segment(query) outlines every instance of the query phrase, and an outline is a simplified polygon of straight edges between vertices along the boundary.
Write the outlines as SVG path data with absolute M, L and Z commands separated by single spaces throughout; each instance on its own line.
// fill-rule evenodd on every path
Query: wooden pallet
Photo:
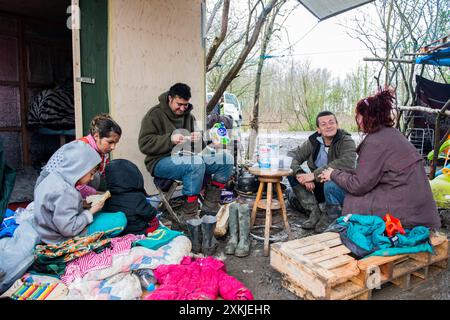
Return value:
M 408 289 L 441 272 L 447 269 L 449 254 L 449 245 L 446 235 L 433 234 L 430 239 L 435 253 L 423 253 L 399 255 L 386 257 L 374 256 L 359 260 L 358 267 L 361 273 L 351 280 L 358 284 L 366 284 L 367 289 L 380 289 L 382 285 L 388 282 L 392 283 L 403 289 Z
M 388 282 L 394 283 L 400 287 L 407 289 L 447 268 L 448 260 L 448 241 L 445 235 L 432 235 L 431 241 L 436 255 L 425 253 L 409 254 L 386 257 L 375 256 L 357 260 L 347 254 L 351 252 L 342 243 L 338 233 L 325 233 L 287 242 L 271 245 L 270 265 L 282 274 L 282 285 L 301 298 L 308 299 L 344 300 L 349 299 L 370 299 L 373 290 Z
M 324 233 L 308 237 L 283 243 L 276 243 L 271 246 L 270 265 L 281 273 L 283 278 L 282 285 L 300 297 L 307 299 L 350 299 L 363 295 L 368 291 L 363 285 L 355 284 L 350 280 L 360 273 L 357 264 L 357 260 L 348 255 L 350 252 L 341 242 L 339 234 L 335 233 Z

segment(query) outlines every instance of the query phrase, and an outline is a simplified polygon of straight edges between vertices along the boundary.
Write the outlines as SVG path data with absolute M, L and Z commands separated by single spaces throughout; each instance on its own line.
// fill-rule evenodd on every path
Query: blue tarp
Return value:
M 440 66 L 446 66 L 450 67 L 450 47 L 448 48 L 442 49 L 425 56 L 417 57 L 415 63 L 418 64 L 426 64 Z

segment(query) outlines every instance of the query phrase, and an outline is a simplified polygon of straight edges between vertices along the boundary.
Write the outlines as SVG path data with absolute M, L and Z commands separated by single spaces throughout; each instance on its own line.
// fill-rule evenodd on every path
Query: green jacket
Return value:
M 168 104 L 168 91 L 159 95 L 159 104 L 151 108 L 146 114 L 142 120 L 138 141 L 140 151 L 146 155 L 144 162 L 148 171 L 153 175 L 153 169 L 157 161 L 162 158 L 171 155 L 172 148 L 176 145 L 171 141 L 171 137 L 175 130 L 180 129 L 184 129 L 190 132 L 194 132 L 195 128 L 195 118 L 191 113 L 192 109 L 192 105 L 188 108 L 182 116 L 177 116 L 170 108 Z
M 335 137 L 334 137 L 328 152 L 328 165 L 317 168 L 314 162 L 316 159 L 320 149 L 320 144 L 316 137 L 320 136 L 317 132 L 313 134 L 300 146 L 293 150 L 289 151 L 287 155 L 293 158 L 291 166 L 294 176 L 299 173 L 304 173 L 301 166 L 306 160 L 308 166 L 313 173 L 316 181 L 320 182 L 318 175 L 325 169 L 329 167 L 336 169 L 354 169 L 356 165 L 356 159 L 357 155 L 356 150 L 356 145 L 349 133 L 339 128 Z

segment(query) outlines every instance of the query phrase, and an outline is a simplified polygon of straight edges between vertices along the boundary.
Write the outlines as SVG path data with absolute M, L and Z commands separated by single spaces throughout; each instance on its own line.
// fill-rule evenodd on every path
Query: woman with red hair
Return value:
M 435 229 L 440 228 L 440 220 L 427 176 L 424 167 L 423 160 L 413 145 L 394 127 L 393 104 L 395 97 L 393 90 L 385 89 L 372 96 L 360 100 L 357 104 L 355 117 L 359 131 L 366 135 L 357 149 L 358 163 L 355 170 L 341 170 L 329 168 L 323 171 L 321 177 L 324 182 L 332 180 L 346 191 L 342 212 L 343 216 L 348 213 L 374 215 L 382 217 L 389 213 L 400 220 L 403 227 L 410 228 L 420 225 Z

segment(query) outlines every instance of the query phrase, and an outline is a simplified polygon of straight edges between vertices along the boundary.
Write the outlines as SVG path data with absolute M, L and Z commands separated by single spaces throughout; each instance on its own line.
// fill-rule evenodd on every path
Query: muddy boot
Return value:
M 306 190 L 306 188 L 301 185 L 298 185 L 293 188 L 293 193 L 294 191 L 296 197 L 301 205 L 305 210 L 308 215 L 309 213 L 309 217 L 301 226 L 305 230 L 314 229 L 320 218 L 322 214 L 316 200 L 314 194 Z
M 201 209 L 201 214 L 204 215 L 210 215 L 215 216 L 219 210 L 220 209 L 220 205 L 221 189 L 215 186 L 211 185 L 207 185 L 204 198 L 203 205 Z
M 235 251 L 235 256 L 240 257 L 244 257 L 249 255 L 250 247 L 249 233 L 250 231 L 250 217 L 248 204 L 243 204 L 239 206 L 239 242 Z
M 198 219 L 199 218 L 198 211 L 199 205 L 198 201 L 188 202 L 186 197 L 182 206 L 181 212 L 182 216 L 182 220 L 185 222 L 188 220 L 194 219 Z
M 192 243 L 192 247 L 191 251 L 196 254 L 197 254 L 201 252 L 202 244 L 202 232 L 201 228 L 202 220 L 200 219 L 191 219 L 186 221 L 186 224 L 188 232 L 188 237 Z
M 328 227 L 332 223 L 340 216 L 341 216 L 342 210 L 341 206 L 339 205 L 333 205 L 327 204 L 326 207 L 326 214 L 323 214 L 321 218 L 317 224 L 315 228 L 315 232 L 318 233 L 323 233 Z
M 202 253 L 206 256 L 210 256 L 214 254 L 216 250 L 217 244 L 214 235 L 214 230 L 216 226 L 217 219 L 215 216 L 210 215 L 206 215 L 201 218 L 202 223 L 201 225 L 202 233 Z
M 309 219 L 304 222 L 303 222 L 301 226 L 302 228 L 307 230 L 314 229 L 319 221 L 322 215 L 322 213 L 320 209 L 317 204 L 312 206 L 311 206 Z
M 231 255 L 235 253 L 236 247 L 238 243 L 238 238 L 239 222 L 238 218 L 239 212 L 238 213 L 239 205 L 235 203 L 229 205 L 229 214 L 228 227 L 230 235 L 230 237 L 227 244 L 225 248 L 225 253 Z
M 295 194 L 294 190 L 291 187 L 286 190 L 286 195 L 288 204 L 290 207 L 291 208 L 301 213 L 306 213 L 304 209 L 301 205 Z

